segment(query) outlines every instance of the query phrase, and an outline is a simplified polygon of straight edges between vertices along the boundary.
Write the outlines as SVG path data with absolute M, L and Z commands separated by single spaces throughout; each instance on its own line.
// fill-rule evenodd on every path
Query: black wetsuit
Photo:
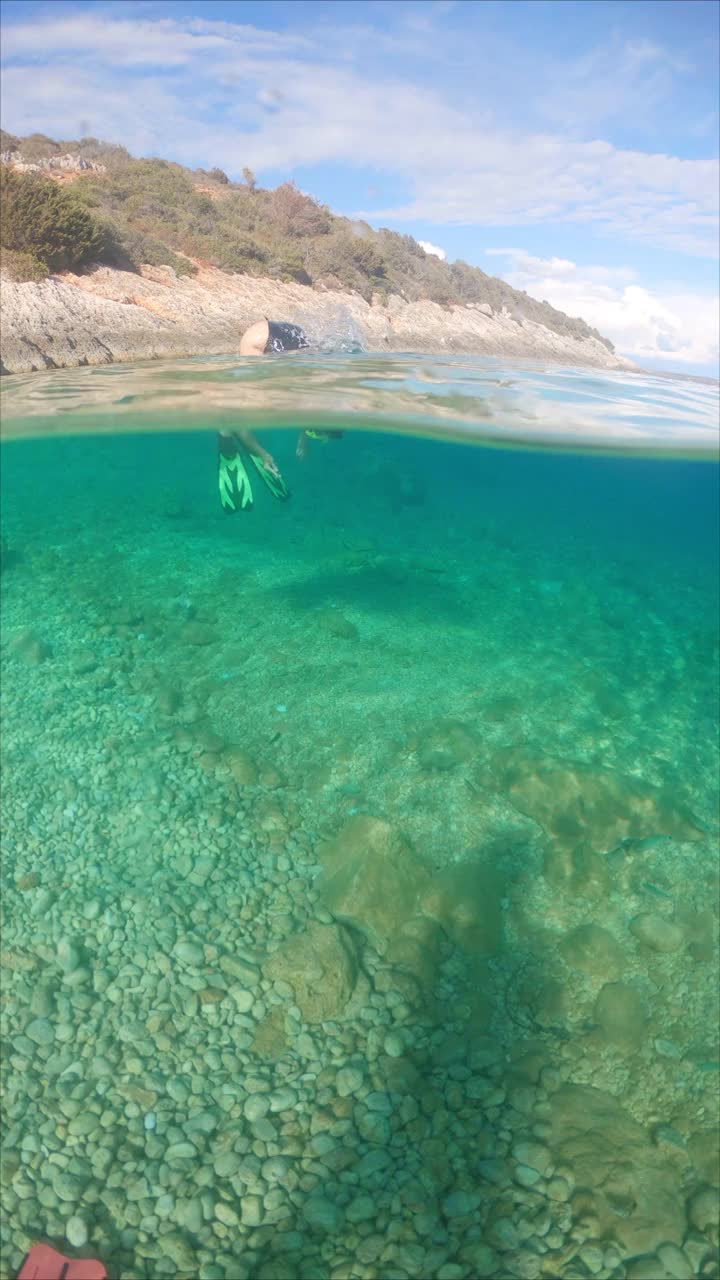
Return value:
M 310 346 L 308 339 L 301 327 L 287 322 L 275 322 L 268 320 L 269 336 L 265 348 L 265 354 L 276 353 L 276 354 L 303 349 Z

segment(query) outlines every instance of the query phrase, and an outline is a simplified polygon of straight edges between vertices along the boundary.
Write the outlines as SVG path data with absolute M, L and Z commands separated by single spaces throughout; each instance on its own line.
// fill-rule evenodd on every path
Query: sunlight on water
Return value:
M 33 1241 L 103 1261 L 117 1280 L 468 1280 L 600 1276 L 600 1280 L 715 1275 L 718 1238 L 718 549 L 717 388 L 696 383 L 454 359 L 356 357 L 257 363 L 221 359 L 58 372 L 2 380 L 7 442 L 2 447 L 2 821 L 3 1275 L 14 1276 Z M 254 510 L 226 516 L 218 499 L 213 427 L 257 426 L 293 495 L 283 503 L 253 474 Z M 299 425 L 352 429 L 296 458 Z M 540 450 L 471 448 L 532 441 Z

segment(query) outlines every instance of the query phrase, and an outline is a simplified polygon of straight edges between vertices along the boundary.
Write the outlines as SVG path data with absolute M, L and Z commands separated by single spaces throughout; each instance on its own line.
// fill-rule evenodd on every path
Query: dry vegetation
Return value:
M 0 150 L 26 163 L 40 163 L 56 156 L 71 154 L 105 165 L 105 172 L 86 171 L 66 187 L 41 174 L 21 173 L 2 165 L 3 193 L 0 243 L 3 249 L 3 270 L 17 279 L 35 279 L 63 267 L 77 269 L 98 260 L 130 271 L 144 264 L 172 266 L 178 274 L 194 275 L 196 262 L 239 273 L 356 291 L 364 297 L 397 295 L 409 301 L 425 299 L 445 306 L 483 303 L 542 324 L 560 334 L 579 338 L 595 336 L 611 351 L 613 345 L 582 320 L 572 318 L 461 261 L 448 263 L 426 253 L 412 237 L 340 217 L 287 181 L 273 190 L 258 187 L 250 170 L 243 170 L 243 183 L 235 183 L 220 169 L 192 171 L 162 159 L 134 159 L 125 148 L 90 138 L 56 142 L 40 134 L 21 139 L 2 132 Z

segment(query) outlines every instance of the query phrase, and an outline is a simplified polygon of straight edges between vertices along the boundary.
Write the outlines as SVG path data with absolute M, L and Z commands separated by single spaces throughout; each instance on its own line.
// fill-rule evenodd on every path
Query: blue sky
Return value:
M 718 6 L 711 0 L 505 0 L 396 0 L 230 3 L 211 0 L 81 3 L 10 0 L 3 5 L 3 125 L 14 133 L 41 131 L 64 139 L 89 134 L 125 143 L 133 153 L 164 156 L 192 166 L 220 165 L 234 178 L 248 164 L 266 186 L 292 177 L 337 211 L 406 232 L 592 322 L 641 363 L 698 372 L 717 372 Z

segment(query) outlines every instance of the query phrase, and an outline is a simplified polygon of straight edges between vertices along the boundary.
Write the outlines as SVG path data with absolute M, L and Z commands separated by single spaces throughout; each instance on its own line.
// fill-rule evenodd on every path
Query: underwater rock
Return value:
M 470 859 L 443 868 L 435 874 L 420 896 L 419 905 L 420 911 L 438 922 L 451 940 L 465 952 L 476 955 L 493 955 L 500 949 L 502 934 L 502 880 L 496 869 Z
M 318 623 L 322 630 L 335 637 L 345 639 L 357 639 L 359 635 L 357 627 L 336 610 L 327 608 L 316 615 Z
M 713 1230 L 716 1234 L 720 1223 L 720 1194 L 716 1187 L 706 1186 L 699 1188 L 692 1196 L 688 1205 L 688 1218 L 691 1225 L 701 1232 L 706 1233 Z
M 240 747 L 229 747 L 223 752 L 222 761 L 229 770 L 236 783 L 240 786 L 250 786 L 256 784 L 258 780 L 258 771 L 257 766 L 251 755 Z
M 595 978 L 614 978 L 619 976 L 624 966 L 623 950 L 615 937 L 605 929 L 593 923 L 589 923 L 576 928 L 563 937 L 559 947 L 561 953 L 567 964 Z
M 285 1019 L 285 1012 L 283 1006 L 279 1005 L 273 1007 L 257 1028 L 252 1044 L 252 1051 L 260 1057 L 272 1060 L 280 1057 L 287 1051 L 287 1038 L 284 1027 Z
M 547 755 L 538 749 L 523 746 L 501 749 L 479 773 L 478 779 L 483 785 L 503 792 L 516 809 L 534 819 L 559 842 L 574 847 L 582 843 L 600 853 L 612 851 L 624 840 L 662 834 L 685 840 L 700 839 L 702 833 L 689 811 L 677 803 L 664 791 L 636 777 L 600 767 L 570 762 Z
M 11 642 L 10 649 L 29 665 L 38 665 L 52 656 L 52 649 L 36 632 L 28 628 L 15 637 Z
M 261 785 L 270 789 L 277 789 L 285 786 L 285 779 L 281 773 L 272 765 L 264 765 L 259 775 L 259 781 Z
M 657 1254 L 645 1254 L 633 1259 L 629 1264 L 625 1272 L 626 1280 L 658 1280 L 658 1277 L 667 1275 L 663 1266 Z
M 611 983 L 603 986 L 596 999 L 594 1009 L 594 1019 L 601 1032 L 604 1039 L 610 1044 L 629 1049 L 634 1049 L 640 1044 L 645 1034 L 646 1015 L 641 998 L 634 989 L 622 983 Z
M 677 1246 L 670 1244 L 662 1244 L 657 1251 L 657 1255 L 665 1270 L 666 1275 L 674 1280 L 693 1280 L 694 1269 L 686 1253 Z
M 720 1197 L 715 1187 L 698 1187 L 688 1204 L 688 1222 L 698 1231 L 707 1231 L 720 1225 Z
M 25 892 L 36 888 L 40 882 L 39 874 L 35 871 L 22 874 L 15 880 L 15 885 L 18 890 Z
M 203 646 L 211 644 L 215 642 L 217 638 L 215 631 L 208 625 L 202 622 L 194 621 L 190 621 L 180 628 L 179 637 L 181 642 L 188 645 L 199 646 Z
M 387 821 L 367 815 L 355 815 L 341 830 L 335 838 L 320 848 L 319 857 L 324 869 L 315 885 L 324 904 L 332 914 L 362 932 L 382 955 L 401 927 L 415 912 L 419 894 L 427 880 L 427 871 L 406 838 Z
M 109 623 L 114 627 L 131 627 L 139 624 L 143 622 L 144 614 L 141 608 L 125 603 L 114 608 L 107 615 Z
M 99 665 L 96 657 L 92 655 L 82 655 L 72 663 L 72 674 L 78 676 L 89 674 L 96 671 Z
M 688 1150 L 694 1166 L 703 1181 L 716 1187 L 720 1187 L 720 1127 L 716 1126 L 712 1129 L 693 1133 L 688 1140 Z
M 551 1135 L 549 1144 L 557 1164 L 572 1167 L 577 1186 L 587 1189 L 592 1198 L 592 1209 L 599 1223 L 598 1237 L 616 1239 L 631 1257 L 650 1252 L 663 1242 L 681 1244 L 685 1234 L 685 1221 L 679 1168 L 652 1144 L 648 1135 L 615 1098 L 603 1091 L 585 1085 L 563 1085 L 550 1098 Z
M 339 924 L 327 925 L 312 922 L 306 930 L 290 937 L 271 955 L 264 968 L 264 976 L 271 981 L 285 981 L 292 988 L 295 1002 L 306 1022 L 313 1023 L 341 1017 L 354 991 L 358 972 L 357 958 L 351 935 Z
M 583 845 L 571 848 L 561 843 L 553 844 L 545 853 L 543 864 L 544 877 L 553 888 L 562 889 L 572 897 L 588 900 L 604 899 L 609 891 L 611 880 L 611 871 L 607 861 L 590 847 Z
M 175 714 L 181 705 L 182 699 L 182 693 L 177 689 L 164 683 L 158 689 L 155 696 L 156 705 L 161 714 L 167 716 L 171 716 Z
M 72 973 L 78 969 L 82 962 L 82 955 L 81 950 L 74 940 L 66 936 L 62 936 L 58 942 L 56 952 L 56 959 L 59 966 L 66 975 Z
M 688 952 L 696 963 L 715 963 L 718 947 L 718 921 L 712 910 L 697 911 L 680 903 L 675 910 L 674 920 L 683 930 L 684 936 L 688 944 Z
M 405 970 L 417 980 L 422 991 L 429 993 L 434 985 L 440 960 L 440 951 L 442 940 L 442 931 L 437 922 L 424 915 L 415 915 L 404 922 L 390 939 L 385 955 L 385 959 L 400 970 Z M 413 999 L 406 994 L 406 1000 L 412 1005 L 417 1003 L 417 999 Z
M 529 1007 L 538 1026 L 545 1028 L 556 1028 L 564 1026 L 570 1011 L 570 1001 L 568 993 L 560 981 L 551 977 L 544 980 L 531 978 L 520 984 L 518 992 L 519 1003 Z
M 683 942 L 683 934 L 681 929 L 672 922 L 655 913 L 642 913 L 630 922 L 630 931 L 637 940 L 650 949 L 657 952 L 668 953 L 678 950 Z
M 334 1234 L 339 1231 L 344 1222 L 344 1210 L 334 1202 L 319 1194 L 314 1194 L 304 1201 L 301 1212 L 305 1223 L 311 1231 L 321 1234 Z
M 489 723 L 503 723 L 522 713 L 523 709 L 523 704 L 521 699 L 512 695 L 500 695 L 483 704 L 481 709 L 482 721 Z
M 468 761 L 477 753 L 478 743 L 471 731 L 460 722 L 447 719 L 441 719 L 430 722 L 419 734 L 416 747 L 419 763 L 423 769 L 448 770 Z

